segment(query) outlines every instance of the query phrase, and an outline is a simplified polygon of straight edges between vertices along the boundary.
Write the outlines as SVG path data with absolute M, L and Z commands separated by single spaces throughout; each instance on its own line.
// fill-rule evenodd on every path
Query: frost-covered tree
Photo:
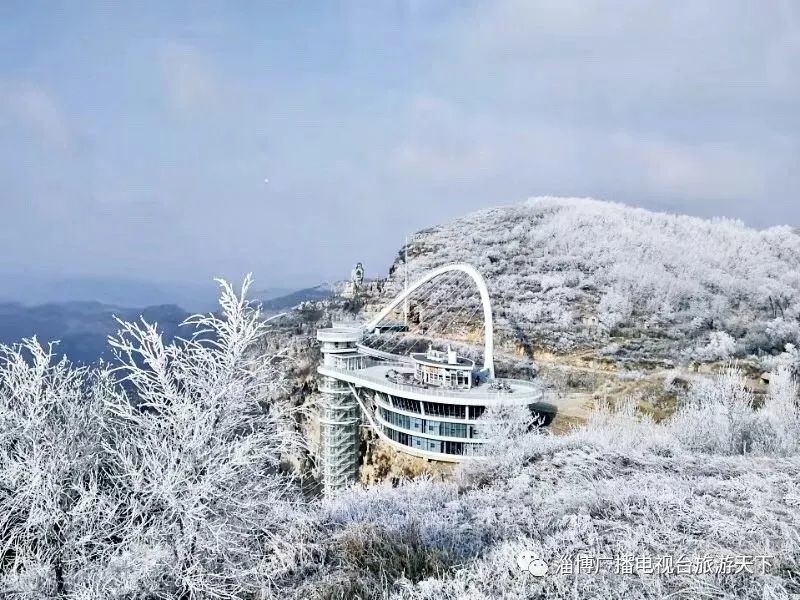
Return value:
M 797 381 L 791 370 L 787 366 L 782 366 L 772 374 L 767 395 L 763 405 L 759 411 L 763 429 L 762 434 L 755 442 L 755 449 L 761 453 L 776 455 L 792 455 L 800 453 L 800 395 Z
M 603 295 L 598 306 L 598 320 L 610 330 L 628 321 L 632 315 L 633 307 L 630 299 L 616 291 L 613 290 Z
M 726 367 L 715 378 L 696 380 L 668 425 L 681 444 L 689 450 L 720 454 L 759 454 L 785 456 L 796 455 L 800 449 L 800 403 L 796 378 L 785 364 L 772 373 L 768 393 L 762 403 L 757 403 L 742 372 L 733 366 Z
M 290 524 L 304 520 L 295 508 L 296 490 L 288 477 L 281 472 L 281 460 L 301 442 L 292 429 L 292 416 L 286 404 L 270 401 L 281 381 L 281 373 L 273 358 L 253 352 L 266 328 L 259 310 L 246 300 L 249 278 L 238 295 L 223 281 L 221 301 L 222 315 L 195 316 L 189 323 L 197 329 L 192 339 L 165 346 L 155 325 L 144 323 L 120 323 L 121 332 L 110 342 L 121 364 L 118 370 L 127 386 L 127 394 L 112 397 L 105 408 L 111 416 L 113 437 L 107 449 L 113 460 L 122 493 L 131 500 L 125 507 L 128 524 L 118 561 L 103 573 L 106 588 L 123 591 L 143 586 L 167 597 L 195 598 L 236 597 L 267 588 L 271 580 L 293 560 L 294 549 L 283 533 Z M 130 581 L 126 562 L 140 566 L 133 572 L 144 581 Z
M 545 419 L 525 405 L 489 405 L 476 423 L 475 433 L 486 441 L 480 445 L 480 458 L 465 463 L 458 471 L 458 480 L 463 481 L 473 479 L 483 479 L 490 480 L 498 475 L 497 471 L 505 470 L 508 464 L 513 462 L 513 457 L 521 448 L 520 441 L 531 436 L 537 437 L 543 432 L 540 428 Z
M 706 344 L 695 349 L 691 357 L 702 362 L 710 362 L 726 360 L 732 358 L 736 351 L 736 340 L 729 334 L 722 331 L 715 331 L 710 334 Z
M 76 587 L 76 575 L 90 562 L 107 560 L 113 552 L 116 538 L 121 532 L 117 505 L 119 500 L 111 482 L 112 474 L 104 448 L 107 441 L 103 405 L 112 391 L 112 384 L 107 372 L 90 373 L 86 368 L 76 368 L 64 359 L 55 363 L 53 346 L 44 347 L 35 339 L 29 339 L 16 346 L 0 346 L 0 596 L 34 599 L 65 596 Z
M 752 450 L 753 443 L 752 436 L 757 428 L 753 394 L 748 388 L 742 373 L 733 366 L 729 366 L 713 379 L 697 381 L 692 387 L 682 406 L 671 421 L 676 435 L 688 447 L 699 451 L 729 454 L 742 454 Z
M 777 371 L 784 369 L 788 370 L 789 373 L 796 377 L 800 376 L 800 348 L 799 348 L 793 344 L 787 344 L 783 352 L 775 358 L 768 361 L 770 367 Z
M 478 436 L 487 440 L 482 446 L 484 456 L 491 456 L 506 453 L 520 437 L 526 434 L 542 423 L 543 419 L 538 415 L 534 414 L 528 406 L 522 405 L 506 405 L 489 405 L 479 419 L 475 428 Z
M 120 363 L 113 369 L 88 370 L 52 360 L 52 353 L 32 340 L 14 348 L 0 347 L 0 590 L 6 598 L 153 598 L 176 599 L 270 597 L 275 580 L 296 566 L 307 545 L 294 543 L 310 523 L 303 499 L 281 462 L 301 443 L 294 429 L 292 409 L 275 398 L 284 378 L 277 357 L 260 351 L 266 327 L 258 308 L 247 301 L 248 278 L 239 294 L 222 282 L 221 315 L 198 315 L 186 323 L 196 331 L 192 338 L 165 344 L 156 324 L 120 322 L 120 333 L 110 341 Z

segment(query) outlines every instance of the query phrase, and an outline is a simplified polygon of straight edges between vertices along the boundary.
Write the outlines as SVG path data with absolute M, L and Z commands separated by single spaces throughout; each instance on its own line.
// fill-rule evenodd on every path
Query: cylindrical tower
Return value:
M 320 464 L 323 488 L 325 494 L 335 493 L 356 481 L 358 475 L 360 442 L 359 435 L 360 409 L 347 383 L 331 376 L 321 375 L 319 381 L 319 390 L 322 394 L 319 416 L 320 428 Z M 357 354 L 356 344 L 361 338 L 361 329 L 349 327 L 333 327 L 317 330 L 317 338 L 321 343 L 321 351 L 323 355 L 322 366 L 330 368 L 338 368 Z

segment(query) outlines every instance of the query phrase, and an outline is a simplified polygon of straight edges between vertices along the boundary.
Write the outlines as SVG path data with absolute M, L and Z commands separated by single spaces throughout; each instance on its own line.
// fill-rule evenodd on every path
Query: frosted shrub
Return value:
M 104 485 L 109 476 L 104 449 L 105 438 L 102 405 L 110 388 L 107 374 L 92 375 L 85 369 L 76 368 L 65 360 L 54 362 L 52 347 L 43 347 L 33 338 L 13 347 L 0 346 L 0 592 L 32 600 L 48 596 L 61 596 L 72 587 L 75 573 L 91 560 L 106 558 L 112 552 L 114 536 L 121 532 L 115 514 L 118 495 Z
M 508 309 L 514 314 L 524 316 L 525 319 L 533 323 L 547 322 L 559 329 L 567 328 L 572 324 L 573 316 L 570 310 L 559 302 L 534 300 L 526 303 L 514 303 Z
M 792 376 L 800 376 L 800 349 L 793 344 L 786 344 L 784 352 L 776 357 L 769 357 L 765 362 L 768 369 L 776 371 L 783 369 L 787 369 Z
M 526 457 L 541 451 L 540 447 L 550 436 L 539 426 L 545 421 L 542 416 L 532 412 L 527 406 L 489 406 L 478 420 L 475 434 L 490 441 L 480 445 L 480 459 L 462 462 L 456 472 L 459 484 L 465 486 L 481 485 L 482 482 L 490 481 L 499 476 L 509 476 Z
M 760 427 L 754 407 L 752 394 L 747 388 L 745 379 L 739 370 L 729 366 L 711 380 L 699 380 L 691 388 L 682 405 L 673 417 L 670 424 L 677 438 L 690 449 L 721 454 L 740 454 L 752 450 L 754 434 L 757 434 Z
M 622 348 L 621 348 L 620 344 L 616 343 L 611 343 L 600 349 L 599 354 L 605 357 L 612 357 L 616 355 L 620 352 Z
M 610 330 L 628 321 L 632 314 L 633 306 L 629 298 L 615 291 L 608 291 L 601 299 L 597 309 L 600 322 Z
M 597 402 L 584 427 L 576 430 L 573 434 L 589 445 L 617 450 L 652 450 L 662 453 L 671 453 L 677 446 L 675 439 L 662 427 L 654 423 L 649 416 L 636 413 L 637 401 L 632 398 L 628 398 L 614 406 L 603 400 Z
M 671 369 L 665 374 L 662 386 L 663 391 L 668 393 L 676 391 L 678 388 L 676 384 L 680 379 L 680 371 L 675 369 Z
M 788 321 L 781 318 L 777 318 L 767 323 L 764 330 L 767 340 L 765 349 L 780 348 L 795 341 L 800 340 L 800 320 Z
M 121 332 L 110 342 L 121 364 L 119 368 L 135 402 L 116 396 L 106 406 L 113 420 L 115 438 L 109 447 L 122 491 L 132 500 L 126 507 L 129 522 L 123 547 L 129 554 L 146 553 L 157 556 L 163 547 L 169 556 L 152 567 L 145 585 L 157 583 L 162 592 L 195 598 L 237 596 L 260 589 L 291 563 L 295 550 L 281 532 L 305 519 L 293 506 L 294 488 L 280 470 L 281 457 L 294 450 L 299 441 L 291 429 L 291 415 L 285 405 L 267 400 L 281 383 L 281 374 L 273 359 L 253 352 L 266 327 L 260 313 L 245 297 L 250 283 L 249 277 L 238 295 L 223 281 L 221 300 L 222 316 L 198 315 L 187 323 L 197 328 L 194 337 L 179 344 L 164 345 L 155 326 L 145 323 L 120 323 Z
M 191 339 L 165 344 L 155 324 L 120 322 L 120 334 L 110 341 L 120 363 L 116 369 L 81 370 L 64 361 L 54 363 L 52 352 L 31 339 L 16 347 L 0 347 L 0 596 L 35 600 L 46 597 L 83 599 L 130 598 L 237 598 L 269 593 L 279 578 L 308 558 L 307 532 L 315 528 L 292 480 L 281 471 L 281 459 L 298 446 L 290 409 L 271 399 L 282 383 L 282 373 L 273 356 L 257 351 L 266 327 L 259 311 L 246 300 L 249 277 L 239 295 L 223 282 L 220 303 L 223 315 L 199 315 L 186 322 L 197 331 Z
M 772 375 L 769 390 L 761 407 L 755 405 L 753 396 L 741 371 L 730 365 L 713 378 L 697 380 L 681 400 L 681 405 L 666 426 L 687 450 L 718 454 L 741 454 L 750 453 L 785 456 L 796 455 L 800 450 L 800 408 L 798 404 L 798 385 L 788 366 L 782 365 Z M 668 385 L 671 379 L 668 375 L 664 385 Z
M 734 356 L 736 349 L 736 340 L 726 332 L 716 331 L 710 334 L 709 339 L 706 345 L 696 348 L 693 354 L 693 359 L 705 362 L 710 362 L 727 360 Z
M 555 274 L 551 275 L 543 275 L 541 278 L 541 288 L 543 292 L 556 288 L 563 287 L 565 282 L 563 276 L 559 274 Z
M 778 371 L 772 374 L 768 393 L 763 405 L 759 411 L 759 416 L 763 427 L 761 436 L 754 441 L 754 451 L 776 455 L 791 455 L 800 453 L 800 411 L 797 381 L 787 367 L 781 367 Z
M 543 423 L 543 418 L 532 413 L 528 407 L 523 405 L 502 405 L 500 406 L 489 406 L 480 417 L 476 426 L 476 432 L 479 437 L 489 440 L 481 446 L 482 454 L 487 457 L 500 455 L 507 456 L 522 436 L 530 432 Z

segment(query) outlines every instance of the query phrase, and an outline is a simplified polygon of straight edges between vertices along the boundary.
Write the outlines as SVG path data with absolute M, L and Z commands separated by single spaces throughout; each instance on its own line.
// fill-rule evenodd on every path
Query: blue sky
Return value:
M 800 222 L 800 8 L 796 3 L 729 0 L 687 3 L 519 0 L 327 2 L 6 2 L 0 7 L 0 266 L 70 275 L 122 276 L 159 281 L 194 282 L 253 271 L 262 286 L 295 286 L 347 275 L 354 261 L 363 260 L 369 275 L 384 274 L 406 234 L 483 207 L 513 203 L 540 194 L 591 196 L 665 210 L 736 217 L 756 226 Z

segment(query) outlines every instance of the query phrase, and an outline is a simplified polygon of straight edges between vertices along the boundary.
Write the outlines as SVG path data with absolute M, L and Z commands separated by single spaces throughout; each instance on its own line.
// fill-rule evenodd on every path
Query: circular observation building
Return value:
M 454 462 L 481 457 L 487 440 L 479 430 L 479 419 L 490 406 L 528 406 L 534 413 L 542 398 L 539 386 L 527 381 L 495 378 L 492 313 L 487 287 L 481 275 L 470 264 L 453 264 L 436 268 L 412 284 L 365 324 L 339 324 L 316 331 L 323 358 L 317 370 L 322 401 L 319 413 L 320 433 L 320 469 L 326 493 L 342 489 L 356 480 L 360 459 L 359 427 L 363 417 L 381 440 L 401 452 L 432 460 Z M 365 333 L 380 332 L 383 320 L 414 291 L 429 281 L 455 271 L 466 274 L 474 281 L 482 302 L 485 334 L 482 366 L 448 348 L 441 351 L 429 347 L 428 351 L 406 355 L 394 354 L 364 345 Z
M 318 337 L 323 343 L 324 360 L 318 369 L 320 376 L 320 389 L 324 394 L 337 393 L 335 406 L 349 409 L 357 405 L 380 439 L 400 451 L 427 459 L 454 462 L 481 456 L 481 445 L 489 441 L 480 435 L 478 420 L 489 406 L 510 405 L 534 406 L 542 398 L 539 388 L 530 382 L 507 379 L 485 379 L 484 373 L 476 368 L 474 361 L 457 355 L 454 350 L 440 351 L 432 349 L 425 353 L 415 353 L 394 362 L 362 354 L 363 346 L 355 343 L 349 348 L 335 346 L 326 352 L 324 341 L 334 334 L 333 329 L 318 330 Z M 328 434 L 327 443 L 343 441 L 341 437 Z M 334 451 L 331 456 L 343 457 L 343 451 Z M 348 418 L 356 418 L 349 411 Z

